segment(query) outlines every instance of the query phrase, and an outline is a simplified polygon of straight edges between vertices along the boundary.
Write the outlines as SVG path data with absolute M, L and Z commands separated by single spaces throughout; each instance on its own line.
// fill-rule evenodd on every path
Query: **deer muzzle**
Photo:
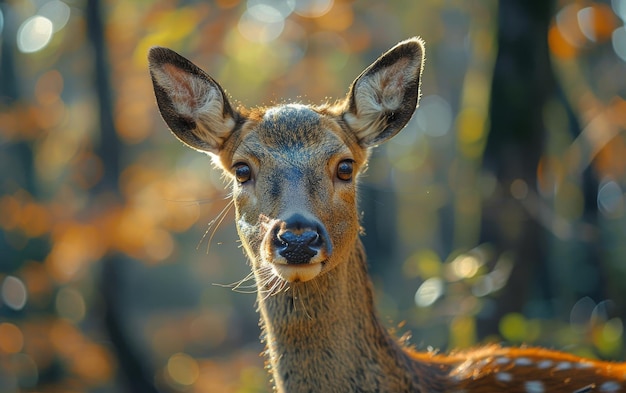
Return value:
M 287 281 L 305 281 L 319 274 L 325 261 L 329 258 L 332 252 L 332 245 L 328 234 L 324 226 L 317 220 L 308 218 L 301 214 L 294 214 L 283 220 L 274 220 L 274 221 L 265 238 L 265 261 L 272 264 L 276 273 Z

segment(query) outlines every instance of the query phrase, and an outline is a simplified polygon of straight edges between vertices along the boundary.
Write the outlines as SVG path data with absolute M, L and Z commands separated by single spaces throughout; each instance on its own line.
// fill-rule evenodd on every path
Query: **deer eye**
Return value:
M 239 163 L 234 165 L 235 173 L 235 177 L 238 183 L 242 184 L 245 183 L 251 179 L 251 169 L 248 164 L 243 163 Z
M 349 181 L 352 179 L 353 173 L 353 161 L 348 159 L 340 162 L 337 166 L 337 178 L 344 181 Z

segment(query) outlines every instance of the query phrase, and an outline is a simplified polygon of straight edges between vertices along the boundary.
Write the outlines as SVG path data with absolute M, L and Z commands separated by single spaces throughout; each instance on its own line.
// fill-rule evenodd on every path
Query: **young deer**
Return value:
M 165 121 L 176 137 L 191 148 L 207 153 L 232 181 L 232 194 L 236 211 L 237 230 L 252 266 L 258 289 L 258 306 L 268 360 L 276 390 L 282 392 L 609 392 L 626 391 L 626 365 L 585 359 L 568 354 L 544 349 L 488 347 L 449 355 L 416 352 L 398 343 L 382 325 L 374 309 L 372 285 L 368 277 L 365 253 L 360 239 L 359 213 L 357 209 L 357 177 L 365 166 L 371 148 L 390 139 L 406 125 L 417 107 L 424 56 L 423 41 L 413 38 L 396 45 L 363 71 L 353 83 L 345 99 L 333 105 L 310 106 L 291 104 L 249 110 L 233 107 L 220 85 L 198 67 L 169 49 L 152 47 L 149 54 L 150 69 L 158 106 Z

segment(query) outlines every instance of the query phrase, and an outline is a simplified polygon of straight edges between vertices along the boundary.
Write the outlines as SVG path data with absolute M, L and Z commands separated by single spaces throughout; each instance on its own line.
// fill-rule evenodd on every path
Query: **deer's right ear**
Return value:
M 157 102 L 161 115 L 175 136 L 185 144 L 195 149 L 205 152 L 218 154 L 227 138 L 235 127 L 239 115 L 232 108 L 225 93 L 219 84 L 203 71 L 191 62 L 170 49 L 159 47 L 152 47 L 148 53 L 149 67 Z

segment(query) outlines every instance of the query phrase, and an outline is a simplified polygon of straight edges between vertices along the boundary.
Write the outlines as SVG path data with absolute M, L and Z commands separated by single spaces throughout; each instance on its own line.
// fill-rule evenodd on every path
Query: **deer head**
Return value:
M 189 147 L 207 153 L 232 181 L 238 234 L 258 276 L 278 278 L 287 282 L 309 281 L 331 270 L 347 259 L 358 238 L 360 229 L 356 198 L 356 179 L 367 163 L 369 149 L 393 137 L 408 123 L 418 103 L 424 51 L 421 39 L 413 38 L 400 43 L 384 54 L 357 77 L 345 98 L 332 105 L 313 106 L 292 104 L 249 110 L 234 107 L 219 84 L 194 64 L 171 50 L 158 47 L 152 48 L 149 54 L 150 70 L 159 109 L 166 123 L 177 138 Z

